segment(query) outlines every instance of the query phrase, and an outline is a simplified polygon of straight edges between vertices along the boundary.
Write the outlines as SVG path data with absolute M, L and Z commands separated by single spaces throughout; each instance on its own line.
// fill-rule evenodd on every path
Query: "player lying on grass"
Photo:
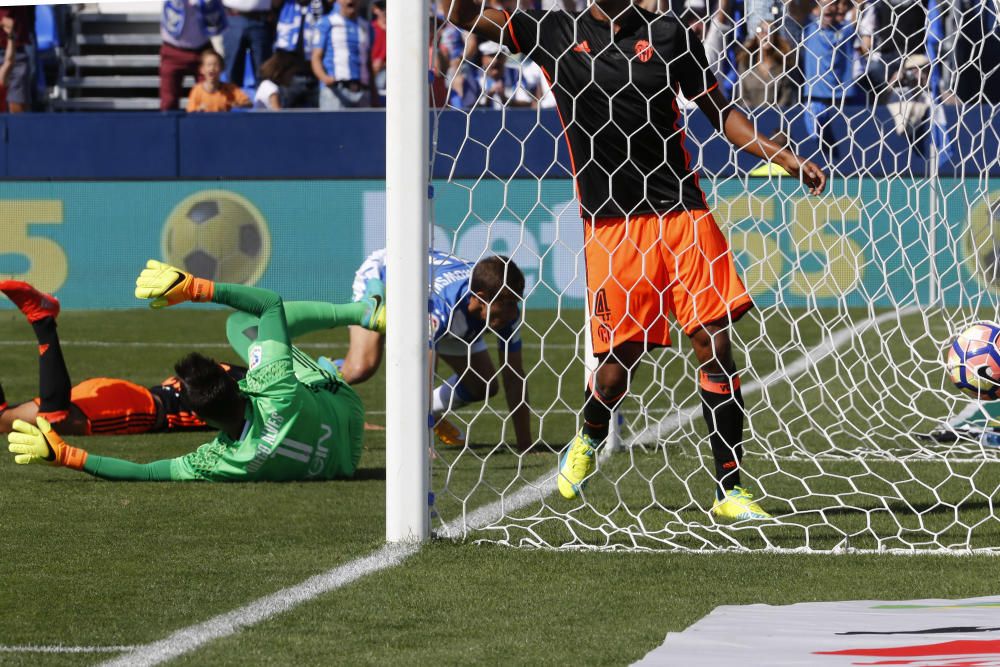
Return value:
M 64 442 L 43 417 L 36 418 L 37 427 L 19 419 L 8 437 L 10 450 L 19 464 L 43 463 L 77 469 L 105 479 L 160 481 L 176 480 L 241 481 L 280 481 L 353 477 L 362 452 L 364 410 L 360 398 L 342 379 L 321 369 L 316 362 L 290 344 L 291 338 L 315 330 L 353 324 L 384 331 L 385 312 L 380 284 L 372 283 L 371 294 L 361 302 L 343 305 L 311 302 L 285 303 L 272 291 L 199 279 L 175 268 L 151 259 L 137 280 L 136 296 L 153 300 L 151 307 L 158 308 L 188 301 L 221 303 L 237 310 L 227 321 L 227 336 L 234 351 L 249 365 L 246 377 L 238 383 L 215 362 L 193 352 L 175 365 L 183 399 L 219 432 L 215 439 L 183 457 L 143 464 L 89 454 Z
M 649 348 L 671 345 L 668 316 L 671 311 L 690 341 L 699 365 L 699 391 L 715 467 L 713 515 L 725 520 L 764 520 L 770 518 L 741 481 L 745 411 L 730 333 L 733 323 L 753 307 L 727 240 L 713 218 L 686 149 L 677 97 L 682 92 L 733 146 L 781 166 L 792 178 L 801 179 L 813 194 L 822 193 L 827 178 L 820 168 L 758 133 L 752 123 L 718 91 L 700 39 L 673 14 L 649 12 L 630 0 L 595 0 L 582 12 L 520 10 L 509 13 L 474 0 L 450 0 L 449 20 L 458 26 L 530 57 L 549 78 L 570 149 L 584 229 L 584 249 L 593 351 L 600 362 L 583 408 L 583 427 L 567 448 L 556 479 L 562 496 L 572 500 L 597 469 L 597 453 L 607 437 L 612 412 L 628 393 L 633 370 Z
M 40 415 L 65 435 L 115 435 L 211 429 L 182 401 L 179 382 L 175 376 L 148 388 L 123 379 L 102 377 L 87 379 L 73 387 L 61 349 L 56 322 L 60 307 L 58 300 L 21 281 L 0 281 L 0 290 L 25 314 L 36 335 L 39 353 L 39 398 L 9 407 L 0 386 L 0 433 L 9 433 L 15 420 L 33 422 Z M 247 368 L 221 363 L 221 368 L 237 381 L 245 376 Z
M 429 256 L 432 289 L 428 304 L 430 344 L 436 353 L 453 371 L 452 375 L 432 391 L 430 412 L 438 438 L 445 444 L 465 446 L 465 434 L 444 417 L 446 412 L 493 396 L 498 392 L 497 374 L 483 336 L 488 328 L 496 334 L 498 360 L 506 399 L 514 429 L 518 450 L 527 451 L 533 443 L 530 424 L 530 407 L 521 351 L 522 343 L 519 330 L 521 319 L 520 309 L 525 283 L 523 274 L 514 262 L 505 256 L 491 256 L 474 263 L 433 249 Z M 384 349 L 384 337 L 382 333 L 351 326 L 349 351 L 340 365 L 345 380 L 350 384 L 363 383 L 379 369 Z M 386 279 L 386 254 L 384 248 L 371 254 L 356 271 L 354 286 L 354 301 L 363 300 L 367 281 Z

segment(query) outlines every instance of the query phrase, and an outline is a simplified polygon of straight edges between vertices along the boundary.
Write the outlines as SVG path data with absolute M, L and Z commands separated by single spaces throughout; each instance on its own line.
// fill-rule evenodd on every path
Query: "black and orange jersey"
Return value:
M 196 430 L 209 430 L 209 426 L 184 404 L 181 395 L 181 383 L 176 377 L 171 376 L 158 385 L 149 388 L 150 392 L 160 398 L 165 414 L 165 420 L 160 430 L 167 431 Z M 246 376 L 247 368 L 240 366 L 220 363 L 221 367 L 236 381 L 242 380 Z
M 617 18 L 618 32 L 586 11 L 577 14 L 560 11 L 517 11 L 510 15 L 503 41 L 512 50 L 526 54 L 541 67 L 552 87 L 568 142 L 584 218 L 601 218 L 708 208 L 684 145 L 683 119 L 677 104 L 678 90 L 691 99 L 718 85 L 710 71 L 701 41 L 673 15 L 651 13 L 633 5 Z
M 146 433 L 155 429 L 157 418 L 157 410 L 153 396 L 147 389 L 126 380 L 100 377 L 88 379 L 71 388 L 70 402 L 81 411 L 87 420 L 85 431 L 86 435 L 116 435 Z

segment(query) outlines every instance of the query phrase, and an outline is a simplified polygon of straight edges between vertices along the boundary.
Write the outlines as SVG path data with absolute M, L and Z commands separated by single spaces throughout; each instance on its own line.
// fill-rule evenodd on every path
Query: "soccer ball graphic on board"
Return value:
M 186 197 L 171 211 L 164 224 L 162 235 L 162 251 L 166 262 L 183 269 L 199 277 L 221 282 L 254 285 L 266 270 L 270 255 L 271 238 L 266 221 L 257 208 L 246 198 L 233 192 L 224 190 L 203 190 Z

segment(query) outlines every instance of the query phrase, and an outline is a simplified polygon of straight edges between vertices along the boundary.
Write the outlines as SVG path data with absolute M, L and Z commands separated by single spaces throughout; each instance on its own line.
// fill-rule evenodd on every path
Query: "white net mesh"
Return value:
M 716 490 L 713 457 L 698 391 L 698 365 L 685 332 L 671 325 L 672 347 L 651 349 L 634 372 L 630 392 L 617 409 L 621 434 L 598 449 L 598 468 L 579 497 L 568 501 L 555 492 L 559 457 L 581 427 L 587 345 L 584 228 L 571 174 L 589 165 L 571 164 L 565 144 L 567 128 L 589 127 L 576 104 L 591 86 L 603 85 L 613 105 L 640 83 L 627 75 L 610 91 L 605 66 L 645 62 L 643 49 L 616 49 L 617 40 L 628 31 L 647 30 L 655 52 L 666 48 L 653 28 L 657 11 L 589 43 L 580 13 L 561 23 L 544 23 L 528 52 L 506 56 L 499 46 L 439 22 L 434 45 L 441 108 L 434 114 L 435 246 L 474 262 L 495 253 L 510 255 L 527 277 L 522 325 L 525 394 L 503 397 L 513 368 L 489 349 L 493 365 L 466 372 L 495 382 L 499 394 L 445 413 L 446 419 L 466 432 L 465 447 L 438 445 L 433 467 L 436 531 L 442 535 L 534 547 L 677 550 L 757 549 L 827 551 L 1000 550 L 1000 511 L 994 507 L 1000 476 L 989 427 L 966 430 L 956 420 L 986 414 L 956 391 L 944 373 L 943 351 L 964 323 L 996 319 L 1000 190 L 990 187 L 999 143 L 991 96 L 1000 95 L 996 7 L 980 0 L 877 0 L 858 8 L 848 2 L 686 2 L 673 9 L 688 39 L 703 39 L 707 61 L 727 97 L 747 113 L 757 131 L 822 166 L 832 177 L 819 198 L 755 157 L 739 153 L 706 123 L 701 111 L 681 98 L 678 126 L 657 128 L 665 145 L 678 135 L 687 145 L 709 207 L 726 236 L 755 307 L 730 332 L 745 399 L 742 481 L 774 519 L 726 524 L 710 513 Z M 510 407 L 530 405 L 533 446 L 519 452 Z M 523 20 L 548 21 L 522 5 L 505 30 L 524 33 Z M 551 53 L 556 25 L 571 25 L 566 49 Z M 559 120 L 550 87 L 562 90 Z M 628 128 L 617 127 L 622 142 L 633 151 Z M 439 380 L 463 371 L 439 365 Z M 677 63 L 659 63 L 674 77 Z M 512 13 L 515 2 L 495 5 Z

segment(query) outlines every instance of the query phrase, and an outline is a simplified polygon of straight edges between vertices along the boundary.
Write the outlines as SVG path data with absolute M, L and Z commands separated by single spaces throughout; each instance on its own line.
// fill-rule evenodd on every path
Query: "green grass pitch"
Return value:
M 990 556 L 789 555 L 769 553 L 622 553 L 513 549 L 475 543 L 501 536 L 490 528 L 472 530 L 464 542 L 435 541 L 398 567 L 376 573 L 176 660 L 183 664 L 496 664 L 628 664 L 721 604 L 849 599 L 902 599 L 995 594 L 996 560 Z M 0 648 L 25 645 L 104 646 L 145 644 L 376 550 L 384 538 L 385 435 L 371 430 L 361 471 L 354 481 L 275 485 L 115 484 L 65 470 L 15 466 L 5 451 L 0 468 Z M 917 313 L 864 332 L 786 382 L 774 382 L 749 394 L 748 469 L 776 500 L 769 508 L 790 518 L 771 532 L 723 533 L 745 547 L 802 545 L 831 548 L 848 536 L 850 546 L 865 548 L 920 542 L 995 547 L 1000 539 L 991 501 L 1000 483 L 995 462 L 958 454 L 936 461 L 853 460 L 841 454 L 861 447 L 907 455 L 918 445 L 903 435 L 926 429 L 955 406 L 942 390 L 938 345 L 949 333 L 942 319 Z M 554 496 L 515 511 L 511 541 L 540 538 L 552 545 L 605 541 L 611 548 L 633 539 L 623 527 L 638 526 L 654 536 L 638 545 L 664 549 L 668 526 L 681 527 L 678 546 L 698 546 L 710 497 L 701 420 L 676 424 L 665 448 L 654 443 L 612 456 L 588 491 L 589 506 L 567 505 Z M 581 397 L 580 350 L 569 325 L 549 327 L 543 348 L 531 331 L 525 336 L 532 404 L 542 414 L 539 453 L 519 457 L 501 442 L 503 398 L 462 412 L 473 446 L 463 451 L 442 449 L 433 465 L 439 527 L 554 470 L 558 449 L 572 436 Z M 73 378 L 109 375 L 152 384 L 167 375 L 173 362 L 194 344 L 223 360 L 236 360 L 223 344 L 223 311 L 63 313 L 59 322 Z M 763 311 L 740 323 L 737 334 L 757 378 L 780 369 L 822 340 L 820 333 L 862 321 L 868 313 Z M 624 413 L 636 429 L 695 405 L 691 398 L 692 367 L 685 356 L 666 351 L 642 369 Z M 12 403 L 36 395 L 37 372 L 32 333 L 18 312 L 0 310 L 1 380 Z M 202 434 L 74 438 L 90 451 L 144 461 L 176 456 L 201 443 Z M 0 652 L 0 665 L 91 664 L 115 655 Z M 361 387 L 373 424 L 383 423 L 384 374 Z M 342 356 L 347 337 L 336 332 L 308 338 L 307 352 Z M 528 325 L 539 331 L 555 318 L 529 310 Z M 909 370 L 890 380 L 865 374 L 893 370 L 890 361 Z M 557 518 L 569 514 L 583 527 L 574 537 Z M 878 382 L 898 388 L 898 397 L 887 403 Z

